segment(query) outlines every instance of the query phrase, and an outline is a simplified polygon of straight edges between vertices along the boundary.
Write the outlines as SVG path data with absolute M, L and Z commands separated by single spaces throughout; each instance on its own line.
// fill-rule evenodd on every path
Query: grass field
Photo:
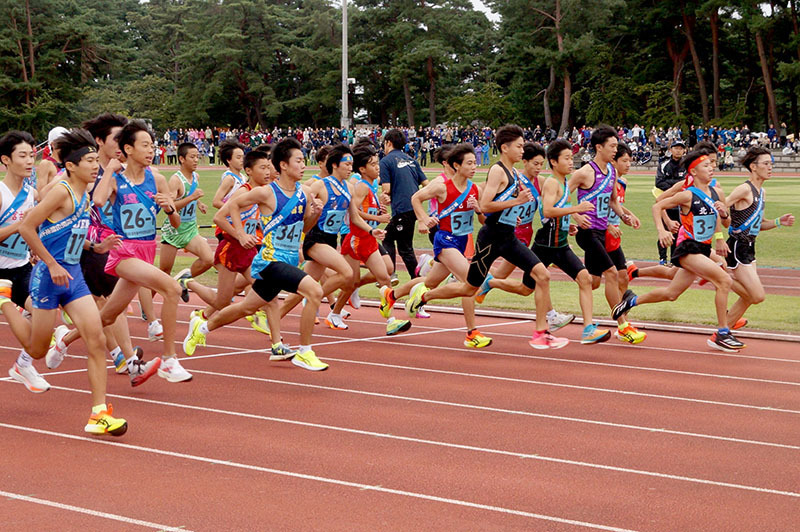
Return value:
M 643 222 L 639 231 L 623 225 L 623 248 L 627 258 L 635 260 L 657 260 L 655 228 L 650 211 L 653 200 L 652 191 L 653 177 L 631 175 L 629 181 L 626 204 Z M 677 303 L 638 307 L 631 317 L 635 320 L 674 321 L 711 324 L 713 316 L 713 298 L 709 292 L 700 290 L 689 290 Z M 764 232 L 759 238 L 758 261 L 760 266 L 800 268 L 800 226 Z M 766 329 L 796 331 L 800 329 L 800 297 L 770 295 L 765 303 L 749 310 L 747 315 L 752 327 Z M 800 178 L 781 178 L 773 178 L 766 186 L 767 215 L 770 219 L 790 211 L 800 216 L 800 197 L 797 193 Z M 570 282 L 552 282 L 552 297 L 555 307 L 562 311 L 578 312 L 577 286 Z M 533 301 L 494 290 L 485 301 L 487 305 L 503 308 L 532 310 Z M 206 194 L 206 203 L 209 204 L 217 187 L 222 170 L 200 170 L 200 187 Z M 597 317 L 607 317 L 608 310 L 600 289 L 595 294 L 595 312 Z M 729 191 L 745 179 L 743 175 L 720 177 L 724 190 Z M 431 245 L 426 235 L 416 234 L 415 249 L 430 249 Z M 212 225 L 213 208 L 205 215 L 198 213 L 199 225 Z M 213 286 L 216 282 L 216 272 L 212 269 L 201 277 L 202 282 Z M 191 258 L 178 256 L 174 271 L 189 265 Z M 645 284 L 636 284 L 635 289 L 642 292 L 654 288 Z M 365 297 L 377 297 L 377 291 L 365 288 Z M 202 234 L 212 237 L 213 229 L 200 229 Z M 572 247 L 580 257 L 584 253 L 576 244 Z M 477 174 L 476 181 L 485 180 L 485 174 Z M 436 176 L 436 172 L 428 172 L 430 179 Z M 310 168 L 305 175 L 309 177 L 314 173 Z

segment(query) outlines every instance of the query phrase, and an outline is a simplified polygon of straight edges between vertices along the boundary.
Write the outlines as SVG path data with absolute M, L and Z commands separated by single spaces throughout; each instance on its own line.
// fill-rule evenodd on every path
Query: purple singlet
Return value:
M 610 201 L 616 179 L 616 173 L 614 167 L 609 163 L 607 166 L 608 173 L 604 174 L 595 162 L 591 161 L 589 164 L 593 167 L 595 177 L 593 186 L 589 189 L 578 188 L 577 195 L 578 202 L 587 201 L 591 202 L 595 207 L 594 211 L 590 211 L 584 214 L 589 217 L 591 224 L 590 229 L 606 230 L 608 225 L 608 218 L 610 211 Z

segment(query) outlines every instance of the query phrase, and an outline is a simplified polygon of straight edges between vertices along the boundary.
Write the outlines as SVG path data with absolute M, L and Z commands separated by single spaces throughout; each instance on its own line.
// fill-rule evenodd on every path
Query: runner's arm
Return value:
M 171 225 L 175 228 L 178 228 L 181 224 L 180 219 L 180 215 L 174 204 L 169 187 L 166 180 L 163 175 L 156 171 L 153 171 L 154 180 L 157 189 L 157 193 L 155 197 L 155 201 L 167 215 Z
M 116 180 L 114 177 L 114 172 L 106 171 L 100 181 L 97 185 L 92 196 L 94 205 L 99 208 L 102 208 L 116 192 Z
M 72 207 L 71 198 L 65 186 L 54 189 L 37 205 L 27 213 L 19 227 L 20 236 L 26 241 L 32 253 L 45 263 L 55 284 L 68 286 L 68 282 L 72 277 L 55 259 L 44 245 L 38 234 L 38 227 L 49 217 L 60 211 L 68 203 Z
M 505 180 L 508 185 L 504 171 L 498 166 L 493 166 L 489 171 L 483 195 L 480 200 L 480 205 L 482 213 L 489 213 L 501 211 L 504 209 L 525 203 L 532 200 L 533 196 L 531 192 L 527 187 L 523 187 L 516 198 L 503 201 L 493 201 L 502 187 Z
M 421 226 L 429 228 L 439 222 L 436 216 L 431 217 L 425 210 L 422 204 L 424 202 L 436 198 L 440 203 L 446 199 L 446 187 L 443 180 L 437 177 L 427 186 L 414 193 L 411 198 L 411 203 L 415 214 Z
M 212 201 L 213 206 L 218 209 L 222 207 L 223 203 L 223 199 L 233 187 L 233 178 L 227 174 L 222 180 L 218 188 Z
M 555 207 L 559 191 L 558 183 L 553 179 L 548 179 L 545 183 L 542 190 L 542 214 L 547 218 L 552 218 L 565 216 L 592 211 L 595 208 L 593 204 L 585 201 L 576 206 L 566 207 Z

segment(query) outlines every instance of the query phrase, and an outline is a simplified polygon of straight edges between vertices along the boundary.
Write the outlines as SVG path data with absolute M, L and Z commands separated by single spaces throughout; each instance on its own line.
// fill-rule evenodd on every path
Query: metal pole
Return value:
M 348 81 L 348 29 L 347 6 L 347 0 L 342 0 L 342 72 L 341 85 L 342 94 L 341 127 L 345 128 L 349 128 L 349 105 L 348 98 L 349 94 Z

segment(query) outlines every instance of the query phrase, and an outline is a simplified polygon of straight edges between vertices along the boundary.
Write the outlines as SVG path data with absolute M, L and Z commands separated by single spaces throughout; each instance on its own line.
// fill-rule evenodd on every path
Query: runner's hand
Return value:
M 204 192 L 199 188 L 198 187 L 192 195 L 195 200 L 198 199 L 202 198 L 204 196 Z
M 668 221 L 670 222 L 666 222 L 667 230 L 672 233 L 677 233 L 680 227 L 680 223 L 676 221 L 672 220 Z
M 718 256 L 723 257 L 727 257 L 730 252 L 730 249 L 725 239 L 717 239 L 715 245 L 715 250 Z
M 780 221 L 782 226 L 793 226 L 795 219 L 794 215 L 793 215 L 789 213 L 785 214 L 780 217 Z
M 162 210 L 175 210 L 171 198 L 167 194 L 161 193 L 157 193 L 154 198 L 156 202 Z
M 619 227 L 619 226 L 614 225 L 610 225 L 606 228 L 608 233 L 612 238 L 617 239 L 621 237 L 621 231 Z
M 424 226 L 427 230 L 431 228 L 439 223 L 439 219 L 436 217 L 426 216 L 419 222 L 420 226 Z
M 481 213 L 479 205 L 479 202 L 475 196 L 470 196 L 468 199 L 467 203 L 467 207 L 474 210 L 475 212 L 479 214 Z
M 202 202 L 198 202 L 197 206 L 198 208 L 202 214 L 206 214 L 208 209 L 208 208 L 206 204 Z
M 117 173 L 122 169 L 122 163 L 118 159 L 114 158 L 115 159 L 110 159 L 104 171 L 106 173 L 112 174 Z
M 593 211 L 596 207 L 590 202 L 586 201 L 582 201 L 577 207 L 578 211 L 576 212 L 580 213 L 584 213 Z
M 591 222 L 589 219 L 589 217 L 581 214 L 573 214 L 573 219 L 577 224 L 579 228 L 584 229 L 589 229 L 591 226 Z
M 658 233 L 659 238 L 658 239 L 662 247 L 667 248 L 671 246 L 673 242 L 674 238 L 672 233 L 664 230 L 659 230 Z
M 533 195 L 529 188 L 525 187 L 520 190 L 519 196 L 518 194 L 516 205 L 520 205 L 529 202 L 533 200 Z
M 386 235 L 386 231 L 382 229 L 380 229 L 374 228 L 376 229 L 372 229 L 370 233 L 371 233 L 373 237 L 380 241 L 384 240 L 384 239 Z
M 240 245 L 245 249 L 250 249 L 254 247 L 259 244 L 259 240 L 257 236 L 249 234 L 244 234 L 243 236 L 238 238 Z
M 570 236 L 574 236 L 576 235 L 578 230 L 578 226 L 574 224 L 570 224 L 568 232 L 569 237 Z
M 95 246 L 95 252 L 99 254 L 104 254 L 117 247 L 120 245 L 122 238 L 116 234 L 112 234 L 104 239 L 101 243 Z
M 51 278 L 54 284 L 61 286 L 69 287 L 69 281 L 73 279 L 73 277 L 62 266 L 56 263 L 51 266 L 48 266 Z

